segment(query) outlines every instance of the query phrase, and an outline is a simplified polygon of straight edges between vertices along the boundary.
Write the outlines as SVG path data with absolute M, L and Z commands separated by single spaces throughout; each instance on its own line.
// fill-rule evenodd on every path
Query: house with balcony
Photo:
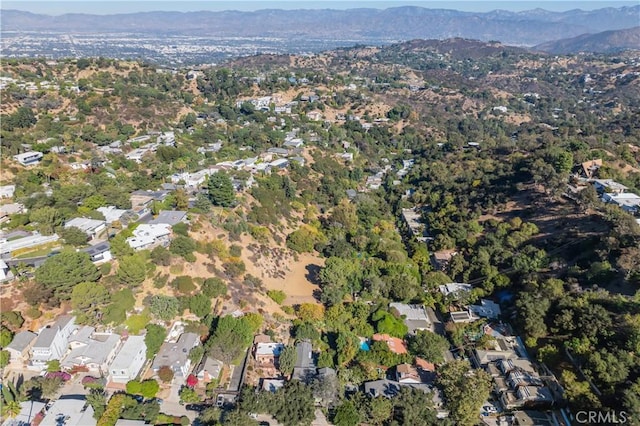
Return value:
M 72 335 L 77 329 L 74 316 L 64 315 L 59 317 L 53 324 L 42 329 L 30 350 L 30 363 L 29 368 L 39 370 L 44 369 L 49 361 L 56 360 L 61 360 L 65 355 L 68 349 L 70 339 Z
M 136 378 L 146 361 L 146 346 L 144 336 L 137 336 L 128 336 L 116 354 L 108 370 L 108 378 L 110 382 L 125 384 L 129 381 Z
M 162 366 L 169 366 L 177 377 L 186 377 L 189 373 L 191 366 L 191 362 L 189 358 L 189 354 L 192 349 L 200 344 L 200 336 L 195 333 L 182 333 L 176 342 L 167 342 L 163 343 L 152 364 L 152 370 L 157 373 Z

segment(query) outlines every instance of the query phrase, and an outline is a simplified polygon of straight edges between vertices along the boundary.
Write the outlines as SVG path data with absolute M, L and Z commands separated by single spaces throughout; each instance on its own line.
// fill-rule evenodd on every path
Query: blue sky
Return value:
M 453 9 L 468 11 L 481 12 L 499 9 L 518 11 L 539 8 L 555 11 L 561 11 L 573 9 L 591 10 L 606 7 L 636 6 L 640 1 L 621 1 L 571 0 L 565 1 L 543 0 L 534 1 L 526 0 L 498 1 L 475 0 L 423 1 L 407 1 L 395 0 L 379 1 L 359 0 L 337 1 L 287 0 L 274 1 L 266 0 L 216 1 L 195 0 L 183 1 L 165 1 L 145 0 L 127 1 L 89 0 L 50 1 L 10 0 L 1 2 L 1 9 L 15 9 L 52 15 L 58 15 L 66 13 L 83 13 L 102 14 L 125 13 L 147 11 L 183 11 L 181 12 L 208 10 L 243 10 L 247 11 L 263 9 L 317 9 L 321 8 L 342 9 L 364 7 L 381 9 L 406 5 L 414 5 L 430 8 Z

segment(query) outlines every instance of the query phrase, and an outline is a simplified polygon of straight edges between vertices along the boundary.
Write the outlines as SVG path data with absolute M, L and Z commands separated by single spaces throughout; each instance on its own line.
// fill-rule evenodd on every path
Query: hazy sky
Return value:
M 381 9 L 406 5 L 414 5 L 430 8 L 453 9 L 478 12 L 500 9 L 518 11 L 539 8 L 555 11 L 561 11 L 573 9 L 591 10 L 606 7 L 617 7 L 639 5 L 640 1 L 605 1 L 575 0 L 565 1 L 543 0 L 534 1 L 524 0 L 500 1 L 474 0 L 424 1 L 405 1 L 397 0 L 377 1 L 361 0 L 339 1 L 287 0 L 273 1 L 266 0 L 214 1 L 195 0 L 187 1 L 163 1 L 147 0 L 125 1 L 90 0 L 53 1 L 12 0 L 14 1 L 2 1 L 0 9 L 15 9 L 44 14 L 57 15 L 68 13 L 81 13 L 104 14 L 125 13 L 145 11 L 168 11 L 237 10 L 249 11 L 263 9 L 318 9 L 322 8 L 341 9 L 364 7 Z

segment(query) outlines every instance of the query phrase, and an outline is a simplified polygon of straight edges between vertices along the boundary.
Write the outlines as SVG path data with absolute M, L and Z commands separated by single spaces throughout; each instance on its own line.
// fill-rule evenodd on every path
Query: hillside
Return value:
M 640 49 L 640 26 L 632 28 L 612 31 L 607 31 L 594 34 L 583 34 L 573 38 L 551 41 L 537 45 L 532 49 L 555 54 L 565 54 L 581 52 L 602 53 L 612 53 L 624 50 L 636 50 Z
M 627 28 L 636 26 L 640 6 L 602 9 L 591 11 L 574 10 L 565 12 L 548 12 L 540 9 L 520 12 L 495 11 L 484 13 L 474 13 L 449 10 L 407 6 L 386 9 L 316 10 L 263 10 L 252 12 L 227 11 L 219 12 L 154 12 L 103 16 L 82 14 L 69 14 L 58 16 L 48 16 L 10 10 L 4 10 L 1 18 L 2 32 L 43 31 L 82 33 L 150 33 L 226 37 L 262 37 L 285 38 L 292 44 L 298 39 L 348 40 L 352 42 L 373 42 L 427 38 L 441 38 L 460 37 L 478 39 L 485 41 L 498 40 L 506 44 L 533 45 L 548 41 L 576 36 L 584 33 Z

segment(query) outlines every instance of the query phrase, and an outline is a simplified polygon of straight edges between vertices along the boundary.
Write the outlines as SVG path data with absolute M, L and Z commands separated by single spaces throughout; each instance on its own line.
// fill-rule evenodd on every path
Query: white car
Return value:
M 485 412 L 489 413 L 494 414 L 498 412 L 496 407 L 492 405 L 486 405 L 482 407 Z

